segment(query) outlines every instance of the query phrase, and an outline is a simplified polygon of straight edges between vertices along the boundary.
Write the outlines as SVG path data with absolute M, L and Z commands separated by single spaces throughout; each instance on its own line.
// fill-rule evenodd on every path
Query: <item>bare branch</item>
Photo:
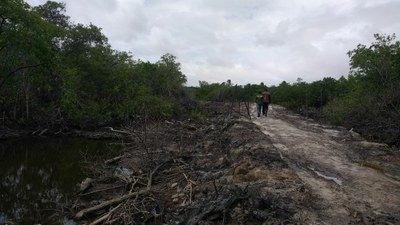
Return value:
M 40 64 L 33 65 L 23 66 L 16 69 L 12 71 L 7 75 L 0 81 L 0 88 L 5 84 L 6 80 L 8 80 L 11 76 L 19 71 L 30 68 L 33 68 L 38 67 L 44 65 L 44 63 L 40 63 Z

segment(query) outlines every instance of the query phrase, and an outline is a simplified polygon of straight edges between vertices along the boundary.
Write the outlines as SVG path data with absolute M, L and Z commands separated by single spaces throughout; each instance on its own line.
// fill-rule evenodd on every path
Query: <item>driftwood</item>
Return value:
M 43 131 L 40 127 L 39 129 L 33 132 L 32 131 L 32 135 L 36 135 L 36 134 L 40 136 L 44 134 L 48 129 L 48 128 L 43 129 Z
M 152 184 L 152 180 L 153 176 L 161 166 L 165 164 L 167 162 L 165 162 L 155 167 L 156 168 L 149 173 L 148 182 L 147 187 L 144 189 L 121 196 L 117 198 L 111 199 L 102 203 L 89 208 L 84 209 L 75 214 L 75 219 L 79 220 L 83 218 L 86 215 L 95 212 L 99 210 L 119 203 L 125 200 L 129 199 L 138 195 L 141 195 L 150 192 Z
M 83 216 L 84 216 L 93 212 L 97 211 L 106 207 L 108 207 L 121 202 L 127 199 L 134 197 L 134 196 L 144 194 L 150 191 L 150 190 L 151 189 L 148 188 L 135 192 L 116 198 L 106 201 L 98 205 L 88 208 L 84 209 L 80 211 L 75 215 L 75 219 L 79 220 L 83 218 Z
M 123 134 L 132 135 L 132 133 L 124 130 L 117 130 L 111 127 L 106 127 L 104 128 L 108 128 L 110 131 Z
M 96 225 L 103 222 L 104 220 L 108 220 L 111 216 L 113 212 L 117 210 L 122 204 L 122 203 L 120 204 L 114 208 L 112 209 L 106 214 L 97 219 L 91 223 L 89 224 L 92 225 Z
M 104 164 L 111 164 L 121 160 L 122 156 L 116 156 L 116 157 L 109 159 L 105 161 L 104 160 Z
M 85 193 L 79 194 L 79 196 L 85 196 L 95 194 L 97 193 L 111 190 L 121 188 L 126 186 L 126 184 L 122 184 L 124 185 L 120 185 L 106 188 L 93 191 Z

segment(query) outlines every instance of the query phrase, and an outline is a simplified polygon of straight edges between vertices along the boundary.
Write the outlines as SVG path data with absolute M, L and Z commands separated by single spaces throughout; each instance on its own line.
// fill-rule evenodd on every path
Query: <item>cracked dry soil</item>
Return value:
M 105 166 L 101 172 L 96 169 L 95 178 L 91 188 L 81 195 L 73 207 L 75 212 L 101 204 L 105 201 L 129 195 L 133 196 L 106 208 L 102 208 L 81 218 L 79 224 L 85 224 L 97 221 L 102 218 L 110 224 L 291 224 L 400 224 L 400 154 L 386 145 L 367 142 L 357 135 L 342 128 L 331 128 L 290 113 L 281 107 L 273 105 L 267 117 L 249 119 L 245 114 L 243 109 L 220 103 L 208 103 L 203 106 L 209 113 L 204 119 L 197 121 L 167 121 L 154 127 L 147 127 L 141 130 L 137 125 L 127 129 L 131 135 L 125 152 L 121 159 Z M 129 171 L 123 174 L 117 171 Z

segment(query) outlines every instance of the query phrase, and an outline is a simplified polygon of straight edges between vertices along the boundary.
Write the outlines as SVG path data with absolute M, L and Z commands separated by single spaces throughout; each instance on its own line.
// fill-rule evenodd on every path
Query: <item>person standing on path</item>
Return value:
M 269 104 L 271 103 L 271 96 L 267 88 L 266 87 L 262 93 L 263 99 L 262 107 L 262 111 L 263 115 L 267 116 Z
M 257 111 L 257 116 L 260 117 L 262 108 L 263 108 L 263 104 L 264 100 L 261 90 L 260 92 L 258 92 L 255 99 Z

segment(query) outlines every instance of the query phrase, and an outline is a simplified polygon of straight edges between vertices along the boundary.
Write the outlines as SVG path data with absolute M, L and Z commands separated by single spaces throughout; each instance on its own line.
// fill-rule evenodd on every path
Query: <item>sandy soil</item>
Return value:
M 340 128 L 335 128 L 321 125 L 311 120 L 289 113 L 281 107 L 274 105 L 270 107 L 268 117 L 256 117 L 252 120 L 270 140 L 282 158 L 297 175 L 311 190 L 314 196 L 318 199 L 315 203 L 319 209 L 307 212 L 308 223 L 313 224 L 400 224 L 400 175 L 399 171 L 400 165 L 399 154 L 384 144 L 372 143 L 363 140 L 357 133 Z

